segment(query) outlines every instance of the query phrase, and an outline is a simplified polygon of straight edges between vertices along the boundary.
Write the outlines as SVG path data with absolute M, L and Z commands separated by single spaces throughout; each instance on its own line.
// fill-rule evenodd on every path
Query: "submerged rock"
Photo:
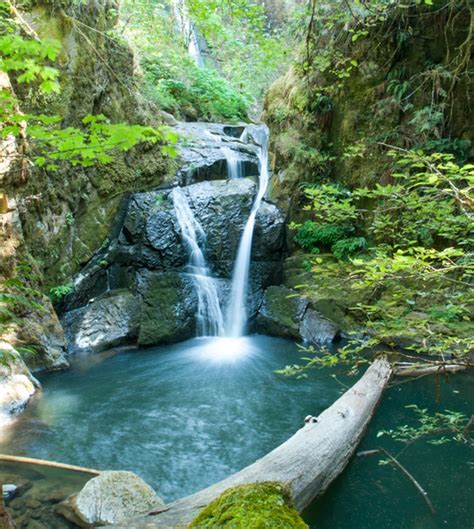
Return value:
M 68 498 L 56 507 L 56 510 L 66 518 L 82 527 L 95 527 L 103 525 L 116 523 L 125 517 L 144 514 L 152 510 L 158 512 L 164 509 L 165 505 L 148 484 L 131 472 L 123 471 L 106 471 L 87 482 L 79 493 Z
M 2 495 L 5 500 L 9 500 L 13 498 L 18 492 L 19 488 L 17 485 L 13 484 L 3 484 L 2 487 Z

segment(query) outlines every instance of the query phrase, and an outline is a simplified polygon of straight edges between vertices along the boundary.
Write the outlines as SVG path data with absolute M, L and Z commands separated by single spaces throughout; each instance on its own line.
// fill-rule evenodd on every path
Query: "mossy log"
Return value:
M 296 509 L 301 512 L 316 497 L 322 494 L 336 477 L 342 472 L 364 433 L 392 373 L 392 368 L 386 358 L 380 357 L 374 361 L 363 376 L 331 406 L 317 417 L 307 420 L 305 425 L 284 443 L 251 465 L 223 480 L 203 490 L 167 505 L 167 511 L 138 518 L 130 519 L 113 526 L 114 528 L 129 529 L 175 528 L 186 527 L 199 513 L 202 509 L 230 488 L 239 485 L 266 481 L 279 482 L 289 487 Z

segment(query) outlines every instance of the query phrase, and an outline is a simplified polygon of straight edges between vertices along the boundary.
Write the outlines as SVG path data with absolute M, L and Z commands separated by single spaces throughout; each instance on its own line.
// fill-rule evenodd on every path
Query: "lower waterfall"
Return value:
M 198 298 L 197 321 L 197 336 L 224 336 L 224 321 L 214 280 L 210 276 L 203 249 L 205 245 L 205 234 L 201 226 L 195 217 L 181 188 L 177 187 L 172 192 L 172 197 L 178 223 L 182 233 L 183 241 L 188 253 L 188 269 L 195 283 Z
M 259 208 L 268 186 L 269 177 L 268 162 L 268 143 L 269 131 L 266 125 L 246 129 L 241 137 L 245 141 L 251 134 L 260 147 L 259 152 L 259 188 L 254 202 L 239 245 L 232 278 L 231 296 L 227 312 L 226 335 L 232 337 L 238 337 L 244 334 L 247 317 L 246 303 L 248 288 L 250 263 L 253 235 L 256 217 Z

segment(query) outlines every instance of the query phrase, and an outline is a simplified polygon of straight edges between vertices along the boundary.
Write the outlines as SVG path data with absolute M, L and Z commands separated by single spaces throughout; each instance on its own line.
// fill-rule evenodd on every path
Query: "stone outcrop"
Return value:
M 138 335 L 138 330 L 140 315 L 140 307 L 137 297 L 127 291 L 117 291 L 111 295 L 107 293 L 83 307 L 73 310 L 66 315 L 63 321 L 66 330 L 70 348 L 76 351 L 84 350 L 97 351 L 103 350 L 120 344 L 133 342 Z
M 176 127 L 177 132 L 183 137 L 179 145 L 180 165 L 175 181 L 179 185 L 187 185 L 200 181 L 222 179 L 227 171 L 227 160 L 222 147 L 226 147 L 240 161 L 245 177 L 258 176 L 258 148 L 251 143 L 245 142 L 239 138 L 245 130 L 246 125 L 229 125 L 210 123 L 179 123 Z
M 297 339 L 307 343 L 316 344 L 331 342 L 339 336 L 340 332 L 337 325 L 314 308 L 310 299 L 301 295 L 296 291 L 283 286 L 270 286 L 264 293 L 262 302 L 257 317 L 257 327 L 259 331 L 267 334 Z
M 56 508 L 59 513 L 79 526 L 88 528 L 117 523 L 126 516 L 143 514 L 151 510 L 158 512 L 163 509 L 165 504 L 156 494 L 150 486 L 133 473 L 125 471 L 106 471 L 86 483 L 79 493 L 68 498 Z

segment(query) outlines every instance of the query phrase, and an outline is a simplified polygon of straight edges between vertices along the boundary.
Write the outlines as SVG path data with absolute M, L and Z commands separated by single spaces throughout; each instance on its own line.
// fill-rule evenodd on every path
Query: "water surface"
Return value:
M 342 383 L 352 384 L 356 378 L 349 380 L 333 371 L 314 371 L 308 380 L 285 379 L 275 374 L 274 370 L 296 362 L 301 355 L 292 341 L 253 335 L 245 338 L 194 339 L 183 343 L 140 350 L 90 356 L 77 360 L 70 371 L 43 376 L 43 393 L 2 440 L 1 452 L 56 460 L 101 469 L 124 469 L 134 471 L 153 486 L 166 501 L 189 494 L 243 468 L 281 443 L 301 427 L 306 413 L 316 415 L 332 403 L 344 390 Z M 416 489 L 396 468 L 379 465 L 380 457 L 353 458 L 346 469 L 322 498 L 314 502 L 303 516 L 312 529 L 474 529 L 474 471 L 467 463 L 474 460 L 473 449 L 454 443 L 437 447 L 418 440 L 400 455 L 399 459 L 427 491 L 437 511 L 433 516 Z M 473 374 L 460 374 L 437 381 L 431 377 L 396 385 L 388 389 L 358 450 L 367 450 L 382 446 L 396 456 L 404 446 L 385 437 L 377 438 L 377 432 L 404 424 L 415 424 L 414 414 L 404 407 L 414 402 L 432 412 L 451 409 L 470 415 L 474 412 Z M 53 514 L 54 503 L 81 487 L 88 476 L 69 472 L 3 464 L 0 468 L 0 477 L 12 481 L 18 476 L 34 485 L 17 502 L 15 514 L 23 518 L 34 511 L 27 506 L 32 499 L 42 503 L 31 524 L 43 519 L 46 529 L 65 529 L 72 526 Z
M 97 357 L 88 357 L 76 362 L 71 370 L 42 377 L 43 393 L 23 417 L 2 450 L 7 453 L 54 460 L 93 468 L 130 470 L 141 476 L 167 501 L 192 493 L 241 469 L 277 446 L 301 427 L 307 414 L 318 414 L 339 396 L 343 388 L 331 377 L 317 372 L 307 380 L 299 381 L 276 375 L 274 370 L 296 362 L 300 356 L 294 343 L 286 340 L 261 336 L 238 338 L 200 338 L 177 344 L 119 353 L 97 365 Z
M 397 458 L 419 482 L 428 494 L 437 513 L 432 514 L 420 494 L 413 485 L 400 471 L 391 465 L 381 466 L 378 462 L 385 457 L 354 457 L 346 469 L 320 500 L 315 501 L 305 514 L 305 519 L 313 529 L 474 529 L 474 467 L 469 466 L 467 462 L 474 462 L 474 449 L 453 442 L 438 447 L 419 439 L 403 451 Z M 414 413 L 404 406 L 414 404 L 433 413 L 447 409 L 463 412 L 469 417 L 474 413 L 474 374 L 465 373 L 453 375 L 447 378 L 434 376 L 401 382 L 395 378 L 395 385 L 386 392 L 364 438 L 359 446 L 358 451 L 374 449 L 381 446 L 394 455 L 399 454 L 405 445 L 384 436 L 377 438 L 377 432 L 403 425 L 417 426 Z

